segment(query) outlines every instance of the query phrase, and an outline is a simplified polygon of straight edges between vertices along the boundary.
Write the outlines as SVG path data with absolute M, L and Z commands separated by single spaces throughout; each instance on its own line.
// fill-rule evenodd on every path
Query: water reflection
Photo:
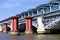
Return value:
M 18 37 L 16 36 L 11 36 L 11 40 L 18 40 Z
M 40 40 L 42 40 L 47 36 L 43 35 L 37 35 L 37 39 Z
M 26 40 L 32 40 L 32 35 L 26 35 Z
M 8 35 L 10 34 L 0 33 L 0 40 L 60 40 L 60 34 L 45 34 L 33 35 L 26 35 L 14 36 L 12 36 Z

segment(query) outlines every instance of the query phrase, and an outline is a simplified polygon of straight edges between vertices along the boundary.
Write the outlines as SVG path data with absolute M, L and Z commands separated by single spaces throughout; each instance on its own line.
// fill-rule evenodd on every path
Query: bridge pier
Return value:
M 11 18 L 11 23 L 12 21 L 11 26 L 11 30 L 10 35 L 18 35 L 19 34 L 18 29 L 18 21 L 19 17 L 13 16 Z
M 45 33 L 44 24 L 42 22 L 42 17 L 41 16 L 37 18 L 38 28 L 37 29 L 37 33 Z
M 32 34 L 33 33 L 32 30 L 32 17 L 26 17 L 26 29 L 25 33 L 28 34 Z
M 7 23 L 4 23 L 3 26 L 3 32 L 7 33 L 8 32 L 7 27 L 8 29 Z
M 0 32 L 4 31 L 3 30 L 2 25 L 0 25 Z

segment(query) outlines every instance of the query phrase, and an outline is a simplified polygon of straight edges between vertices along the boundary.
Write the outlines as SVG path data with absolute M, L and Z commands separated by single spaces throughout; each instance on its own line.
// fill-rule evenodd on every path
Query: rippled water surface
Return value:
M 11 36 L 8 34 L 4 33 L 0 33 L 0 40 L 60 40 L 60 34 L 45 34 L 33 35 L 25 35 L 15 36 Z

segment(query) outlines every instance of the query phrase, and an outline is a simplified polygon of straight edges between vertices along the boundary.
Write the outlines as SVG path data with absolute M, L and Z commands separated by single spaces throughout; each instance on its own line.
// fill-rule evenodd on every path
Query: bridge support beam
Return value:
M 32 17 L 26 17 L 26 29 L 25 33 L 28 34 L 32 34 Z
M 3 32 L 7 33 L 8 30 L 6 29 L 8 28 L 7 23 L 4 23 L 3 28 Z
M 18 18 L 20 17 L 12 16 L 11 19 L 11 23 L 12 21 L 11 26 L 11 30 L 10 34 L 13 35 L 18 35 L 19 34 L 18 29 Z
M 38 17 L 37 20 L 38 25 L 37 32 L 40 33 L 45 33 L 44 24 L 42 22 L 42 17 Z

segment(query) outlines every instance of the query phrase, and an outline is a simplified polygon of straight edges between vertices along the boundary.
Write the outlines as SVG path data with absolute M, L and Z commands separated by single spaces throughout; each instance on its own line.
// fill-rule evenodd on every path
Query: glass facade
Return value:
M 52 11 L 53 10 L 59 9 L 59 4 L 58 3 L 54 3 L 51 7 Z
M 37 10 L 35 11 L 33 11 L 33 15 L 37 15 Z
M 19 17 L 21 18 L 21 14 Z
M 49 12 L 50 11 L 50 7 L 48 6 L 47 5 L 44 9 L 45 12 Z
M 52 11 L 53 10 L 59 9 L 59 3 L 52 3 L 51 6 L 48 5 L 43 8 L 39 8 L 38 10 L 38 14 L 41 14 L 45 12 L 50 12 L 50 6 Z M 28 12 L 21 15 L 21 16 L 19 17 L 24 18 L 24 16 L 25 14 L 25 18 L 27 16 L 36 16 L 37 14 L 37 10 L 32 10 L 31 12 L 30 10 L 28 14 Z
M 39 8 L 41 9 L 38 9 L 39 14 L 43 13 L 44 9 L 43 8 Z
M 22 14 L 22 18 L 24 18 L 24 14 Z
M 29 16 L 32 16 L 32 12 L 29 12 Z
M 28 13 L 26 13 L 25 16 L 28 16 Z

